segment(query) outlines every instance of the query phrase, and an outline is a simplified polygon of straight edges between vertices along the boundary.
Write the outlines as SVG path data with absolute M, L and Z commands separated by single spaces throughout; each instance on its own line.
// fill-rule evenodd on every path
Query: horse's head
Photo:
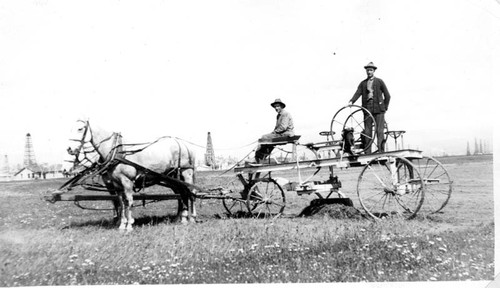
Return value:
M 87 167 L 97 162 L 104 162 L 114 157 L 114 156 L 121 146 L 121 135 L 118 133 L 112 133 L 94 126 L 91 128 L 88 120 L 86 121 L 79 120 L 80 125 L 77 130 L 77 136 L 71 140 L 75 142 L 75 147 L 68 147 L 67 152 L 75 158 L 74 165 L 83 166 Z
M 79 170 L 82 166 L 86 166 L 90 164 L 91 160 L 87 157 L 87 153 L 92 151 L 88 151 L 88 147 L 91 142 L 92 134 L 88 120 L 78 120 L 78 125 L 77 129 L 73 133 L 72 137 L 70 141 L 75 144 L 67 148 L 68 154 L 74 157 L 73 164 L 73 170 Z

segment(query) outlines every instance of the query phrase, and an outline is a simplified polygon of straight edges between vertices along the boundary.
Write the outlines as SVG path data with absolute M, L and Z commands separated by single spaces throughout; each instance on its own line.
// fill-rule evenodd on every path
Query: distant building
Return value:
M 29 180 L 40 179 L 41 173 L 41 172 L 38 168 L 32 167 L 24 167 L 13 175 L 11 179 L 12 180 Z
M 0 171 L 0 182 L 6 182 L 11 181 L 12 174 L 11 176 L 11 174 L 1 173 Z
M 8 155 L 4 155 L 3 159 L 0 164 L 0 182 L 26 180 L 45 179 L 49 179 L 69 177 L 69 175 L 66 171 L 62 169 L 63 165 L 61 164 L 51 165 L 44 163 L 40 165 L 36 162 L 31 136 L 30 132 L 26 134 L 25 152 L 23 166 L 19 164 L 14 168 L 9 165 Z
M 64 178 L 65 176 L 63 172 L 64 171 L 45 171 L 40 168 L 41 167 L 35 166 L 32 166 L 28 167 L 24 167 L 22 168 L 11 177 L 10 180 L 15 181 L 25 180 L 48 179 Z

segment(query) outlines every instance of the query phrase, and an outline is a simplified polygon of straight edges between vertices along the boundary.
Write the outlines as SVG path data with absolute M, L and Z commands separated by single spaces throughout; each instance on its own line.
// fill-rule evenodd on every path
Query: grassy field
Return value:
M 135 208 L 136 225 L 132 233 L 120 234 L 112 222 L 112 211 L 81 210 L 69 202 L 50 203 L 40 200 L 40 193 L 61 186 L 62 180 L 0 183 L 0 286 L 140 284 L 328 282 L 445 281 L 494 280 L 494 216 L 493 193 L 493 160 L 491 154 L 474 157 L 449 157 L 440 159 L 454 180 L 454 191 L 449 203 L 440 214 L 432 215 L 419 214 L 415 220 L 388 219 L 378 222 L 368 219 L 338 219 L 323 215 L 308 217 L 296 217 L 314 196 L 298 196 L 291 192 L 286 193 L 287 207 L 283 216 L 276 219 L 232 218 L 227 216 L 220 200 L 206 200 L 197 202 L 199 216 L 197 224 L 181 225 L 174 223 L 176 203 L 165 201 Z M 197 183 L 203 187 L 238 186 L 232 173 L 204 172 L 198 174 Z M 354 191 L 359 169 L 338 170 L 343 186 L 343 192 L 354 201 L 356 208 L 361 209 Z M 83 203 L 92 208 L 112 208 L 108 203 Z M 292 174 L 280 175 L 293 178 Z

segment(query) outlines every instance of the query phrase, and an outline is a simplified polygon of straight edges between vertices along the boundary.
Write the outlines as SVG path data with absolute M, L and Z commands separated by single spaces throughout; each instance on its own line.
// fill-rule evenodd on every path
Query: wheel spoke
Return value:
M 424 205 L 422 208 L 423 212 L 430 214 L 440 212 L 447 204 L 451 196 L 453 182 L 444 166 L 437 160 L 431 157 L 423 157 L 422 159 L 413 161 L 415 165 L 420 172 L 424 180 L 426 188 L 426 195 Z
M 341 125 L 343 125 L 343 123 L 338 121 L 339 120 L 336 120 L 333 122 Z
M 251 186 L 249 194 L 247 198 L 247 206 L 249 211 L 253 213 L 255 217 L 269 217 L 280 214 L 284 210 L 285 206 L 285 197 L 283 189 L 273 179 L 269 178 L 263 178 L 261 179 L 256 179 Z
M 354 105 L 350 105 L 342 108 L 336 112 L 331 122 L 330 130 L 332 134 L 335 133 L 338 135 L 342 135 L 342 131 L 343 131 L 347 128 L 353 128 L 354 143 L 364 142 L 363 149 L 355 149 L 356 153 L 364 152 L 371 148 L 373 142 L 376 129 L 372 129 L 372 134 L 368 136 L 365 132 L 365 123 L 368 122 L 376 123 L 374 117 L 367 109 L 360 106 Z M 341 120 L 345 119 L 342 124 Z M 365 139 L 365 141 L 361 140 Z
M 227 195 L 227 198 L 222 199 L 223 205 L 226 210 L 230 216 L 240 215 L 248 211 L 247 206 L 245 200 L 240 198 L 242 193 L 244 194 L 245 188 L 239 179 L 229 183 L 232 188 L 231 193 Z
M 350 119 L 352 124 L 352 122 L 355 122 L 356 125 L 352 125 L 349 127 L 355 128 L 359 128 L 359 127 L 363 128 L 364 127 L 364 123 L 365 122 L 361 123 L 354 117 L 350 117 L 348 120 Z M 352 113 L 351 115 L 353 115 Z
M 387 187 L 384 182 L 378 175 L 374 169 L 373 169 L 371 165 L 368 166 L 371 171 L 372 171 L 372 175 L 375 176 L 375 177 L 382 186 L 382 187 L 387 188 Z M 377 165 L 381 166 L 380 164 Z
M 379 200 L 374 203 L 367 208 L 370 210 L 371 210 L 375 207 L 382 201 L 383 201 L 382 207 L 385 207 L 386 203 L 387 203 L 388 197 L 386 193 L 377 193 L 377 195 L 382 195 Z M 371 198 L 374 196 L 370 197 Z
M 379 218 L 385 215 L 398 215 L 405 218 L 413 218 L 421 207 L 423 202 L 423 181 L 418 173 L 409 161 L 403 158 L 392 156 L 388 159 L 382 156 L 374 159 L 367 164 L 363 169 L 359 177 L 357 190 L 360 202 L 362 206 L 369 215 L 375 218 Z

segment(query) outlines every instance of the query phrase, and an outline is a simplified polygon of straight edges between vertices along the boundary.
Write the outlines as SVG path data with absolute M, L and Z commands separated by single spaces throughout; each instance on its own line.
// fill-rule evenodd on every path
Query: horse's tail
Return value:
M 192 178 L 193 183 L 191 184 L 195 184 L 196 182 L 196 157 L 194 151 L 191 147 L 188 147 L 189 160 L 189 164 L 192 168 L 193 172 L 193 180 Z

